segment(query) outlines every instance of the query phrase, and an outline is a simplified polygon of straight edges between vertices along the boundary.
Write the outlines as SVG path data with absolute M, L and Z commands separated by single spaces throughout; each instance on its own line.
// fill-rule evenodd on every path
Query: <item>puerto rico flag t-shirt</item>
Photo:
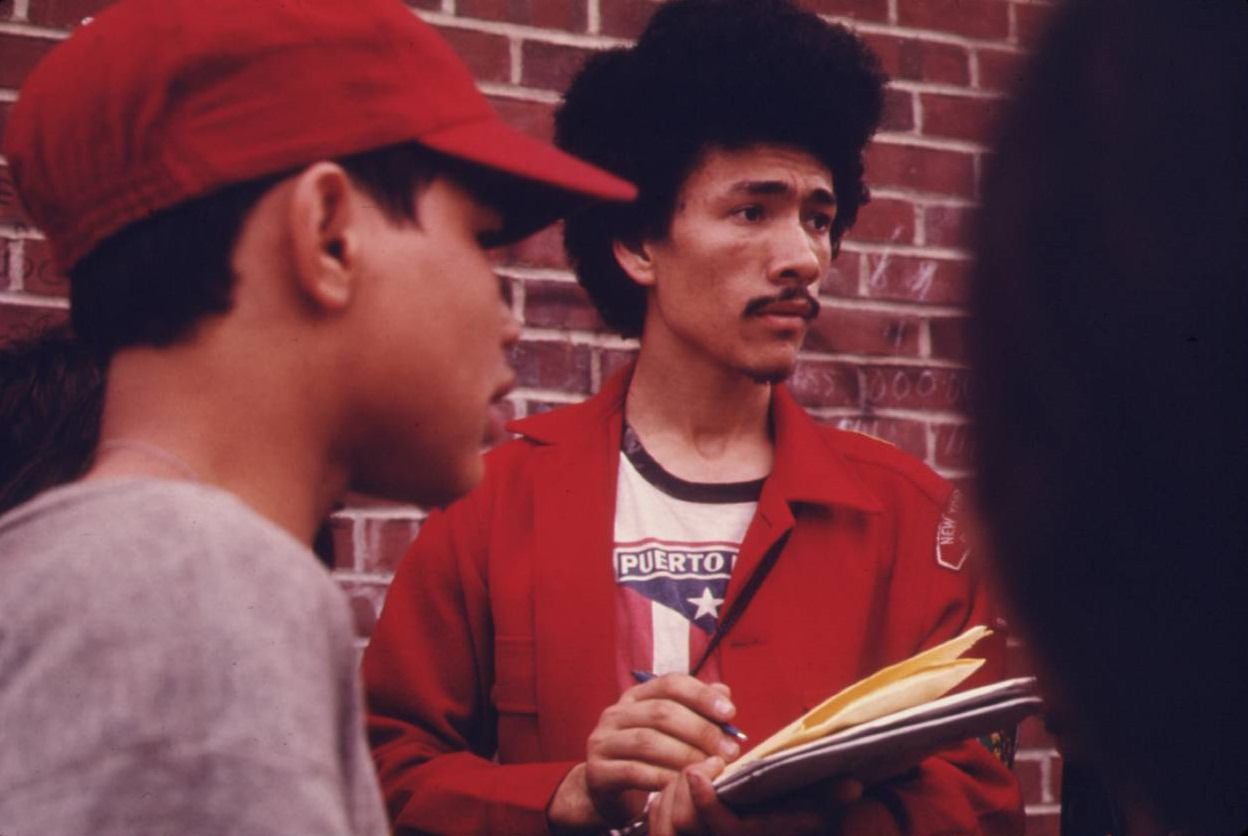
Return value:
M 755 511 L 764 480 L 730 483 L 693 483 L 669 474 L 644 449 L 634 431 L 625 424 L 619 470 L 614 531 L 613 567 L 616 584 L 617 676 L 622 691 L 636 684 L 631 671 L 649 671 L 657 674 L 688 673 L 701 656 L 717 627 L 725 594 L 744 536 Z M 706 681 L 719 681 L 713 658 L 704 665 L 698 677 Z

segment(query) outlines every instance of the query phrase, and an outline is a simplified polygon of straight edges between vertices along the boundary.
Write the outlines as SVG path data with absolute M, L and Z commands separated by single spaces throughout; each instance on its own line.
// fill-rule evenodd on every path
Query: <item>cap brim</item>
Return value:
M 637 190 L 631 183 L 509 126 L 496 117 L 461 124 L 421 136 L 418 142 L 448 156 L 476 164 L 505 177 L 508 187 L 494 201 L 504 213 L 504 227 L 492 243 L 510 243 L 535 232 L 589 201 L 627 202 L 636 198 Z

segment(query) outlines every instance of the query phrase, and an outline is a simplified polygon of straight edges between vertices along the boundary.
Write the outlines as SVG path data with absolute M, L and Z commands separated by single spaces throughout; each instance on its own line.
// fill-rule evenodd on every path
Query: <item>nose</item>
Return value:
M 518 343 L 521 333 L 521 326 L 507 302 L 503 300 L 500 305 L 500 315 L 502 319 L 502 325 L 500 337 L 501 344 L 505 350 L 510 350 Z
M 810 231 L 798 218 L 793 223 L 787 223 L 776 229 L 772 245 L 769 278 L 773 284 L 790 285 L 809 285 L 820 279 L 830 259 L 830 245 L 826 233 L 821 236 Z

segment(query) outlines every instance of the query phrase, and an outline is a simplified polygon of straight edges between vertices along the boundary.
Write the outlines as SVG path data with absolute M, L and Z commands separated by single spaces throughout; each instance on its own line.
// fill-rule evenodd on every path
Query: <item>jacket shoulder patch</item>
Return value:
M 970 545 L 967 541 L 965 527 L 965 500 L 961 491 L 955 489 L 951 494 L 937 524 L 936 532 L 935 555 L 937 564 L 953 571 L 960 571 L 970 554 Z

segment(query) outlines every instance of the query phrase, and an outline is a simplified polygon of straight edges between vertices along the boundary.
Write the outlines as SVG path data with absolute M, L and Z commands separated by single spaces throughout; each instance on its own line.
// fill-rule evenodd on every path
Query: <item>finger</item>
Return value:
M 714 755 L 730 759 L 740 754 L 740 744 L 711 721 L 680 703 L 664 699 L 648 699 L 624 705 L 618 705 L 604 713 L 603 719 L 590 740 L 590 752 L 601 746 L 610 757 L 635 757 L 653 762 L 661 762 L 677 768 Z M 673 743 L 663 743 L 656 752 L 648 748 L 659 744 L 657 740 L 642 731 L 657 733 L 684 747 L 673 749 Z M 665 755 L 662 761 L 647 756 Z
M 706 776 L 717 774 L 723 767 L 723 762 L 716 757 L 686 769 L 678 780 L 674 782 L 672 790 L 672 805 L 671 818 L 674 829 L 679 833 L 688 834 L 706 832 L 700 815 L 692 800 L 689 778 L 689 773 L 695 773 Z
M 691 801 L 702 824 L 711 832 L 717 834 L 732 834 L 744 832 L 745 826 L 740 817 L 737 816 L 719 800 L 710 780 L 702 771 L 691 767 L 682 773 L 689 791 Z
M 613 731 L 595 736 L 588 750 L 590 760 L 607 760 L 634 761 L 676 771 L 688 765 L 701 761 L 718 750 L 724 757 L 731 757 L 740 750 L 735 742 L 717 731 L 696 733 L 704 739 L 694 746 L 672 735 L 656 729 L 641 727 Z M 693 736 L 693 732 L 673 732 Z M 702 747 L 711 748 L 711 753 Z
M 674 781 L 679 771 L 632 760 L 619 760 L 592 758 L 587 761 L 586 781 L 595 793 L 620 793 L 631 790 L 657 791 Z
M 664 699 L 678 702 L 699 714 L 717 722 L 729 720 L 735 713 L 735 708 L 729 696 L 720 689 L 687 675 L 679 674 L 667 674 L 628 689 L 621 698 L 622 703 L 627 696 L 629 702 L 653 699 Z
M 681 783 L 678 779 L 672 781 L 654 800 L 649 810 L 648 819 L 649 833 L 653 836 L 674 836 L 675 832 L 671 817 L 673 806 L 673 799 L 675 788 Z
M 827 797 L 839 806 L 846 806 L 859 800 L 863 795 L 865 788 L 861 781 L 851 778 L 844 778 L 832 782 L 828 792 Z

